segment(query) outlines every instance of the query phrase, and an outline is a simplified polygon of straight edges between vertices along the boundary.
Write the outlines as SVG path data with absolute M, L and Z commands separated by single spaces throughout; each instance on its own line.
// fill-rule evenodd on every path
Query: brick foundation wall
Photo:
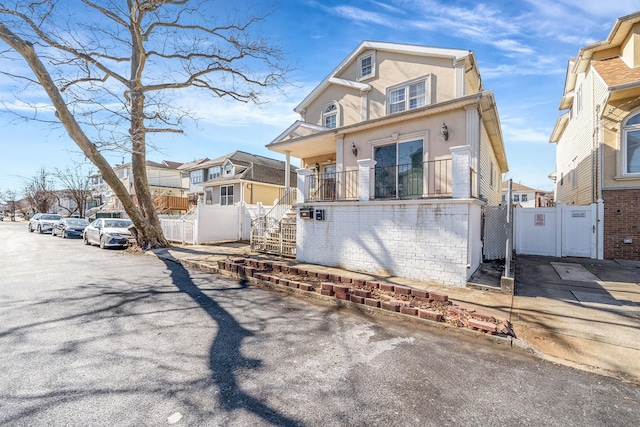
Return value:
M 629 189 L 625 190 L 603 190 L 604 208 L 604 259 L 613 259 L 640 260 L 640 189 Z M 624 239 L 631 239 L 633 243 L 624 243 Z
M 401 202 L 388 203 L 380 202 L 318 204 L 313 208 L 325 210 L 325 220 L 297 219 L 297 261 L 336 267 L 373 274 L 388 275 L 424 281 L 433 281 L 452 286 L 465 286 L 468 275 L 476 269 L 479 262 L 475 242 L 469 241 L 480 236 L 479 229 L 480 207 L 472 202 L 423 202 L 419 203 Z M 478 221 L 478 225 L 472 224 L 470 230 L 470 222 Z M 467 263 L 474 264 L 467 270 Z

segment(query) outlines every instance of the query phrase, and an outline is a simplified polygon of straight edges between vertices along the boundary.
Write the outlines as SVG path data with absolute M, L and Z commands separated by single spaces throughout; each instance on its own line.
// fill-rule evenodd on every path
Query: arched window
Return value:
M 339 111 L 338 105 L 335 101 L 328 104 L 325 108 L 323 112 L 323 126 L 331 129 L 335 128 L 339 125 L 338 121 Z
M 622 135 L 623 141 L 624 169 L 626 174 L 640 174 L 640 111 L 627 119 L 623 127 L 623 131 Z

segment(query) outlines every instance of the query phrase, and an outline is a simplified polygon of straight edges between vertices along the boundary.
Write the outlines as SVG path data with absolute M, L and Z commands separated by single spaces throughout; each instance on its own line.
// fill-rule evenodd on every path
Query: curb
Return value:
M 217 261 L 205 262 L 194 260 L 184 260 L 178 259 L 169 254 L 158 254 L 150 253 L 160 259 L 167 260 L 187 267 L 237 280 L 243 280 L 252 285 L 265 289 L 272 290 L 296 297 L 305 297 L 331 306 L 377 317 L 381 316 L 407 322 L 419 326 L 438 329 L 445 332 L 454 332 L 479 339 L 480 337 L 498 345 L 505 346 L 528 353 L 535 354 L 536 352 L 527 344 L 516 338 L 505 334 L 492 334 L 457 326 L 435 321 L 412 314 L 406 314 L 361 303 L 325 295 L 315 292 L 287 286 L 225 270 L 220 269 Z

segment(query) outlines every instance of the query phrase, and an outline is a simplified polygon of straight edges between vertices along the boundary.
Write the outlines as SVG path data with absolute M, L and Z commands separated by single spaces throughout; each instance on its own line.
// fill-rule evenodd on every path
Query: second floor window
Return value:
M 387 100 L 388 102 L 388 113 L 391 114 L 424 106 L 427 102 L 427 92 L 426 94 L 427 79 L 422 79 L 424 80 L 417 81 L 401 86 L 392 88 L 388 90 Z
M 221 176 L 221 167 L 219 166 L 214 166 L 209 169 L 209 174 L 208 179 L 213 179 Z
M 338 108 L 335 102 L 331 102 L 325 109 L 323 113 L 323 125 L 328 128 L 332 129 L 337 127 L 337 122 Z
M 205 171 L 203 170 L 198 170 L 190 172 L 190 177 L 191 183 L 195 184 L 200 183 L 204 181 L 204 175 Z
M 233 196 L 233 186 L 231 185 L 229 186 L 222 186 L 221 189 L 221 199 L 220 204 L 223 205 L 233 205 L 234 201 Z
M 528 200 L 528 195 L 526 194 L 522 194 L 521 197 L 521 201 L 523 202 L 527 202 Z
M 640 113 L 637 114 L 628 119 L 624 125 L 623 130 L 623 150 L 625 174 L 633 174 L 640 173 Z
M 514 194 L 513 197 L 513 201 L 515 202 L 519 202 L 520 200 L 520 195 L 516 194 Z

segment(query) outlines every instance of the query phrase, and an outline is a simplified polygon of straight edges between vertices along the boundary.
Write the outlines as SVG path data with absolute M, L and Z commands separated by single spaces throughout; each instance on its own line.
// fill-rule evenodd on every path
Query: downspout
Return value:
M 477 157 L 475 166 L 476 170 L 476 198 L 480 198 L 481 182 L 480 172 L 481 164 L 481 158 L 482 132 L 482 117 L 483 117 L 481 104 L 482 94 L 477 95 L 478 120 L 478 138 Z

